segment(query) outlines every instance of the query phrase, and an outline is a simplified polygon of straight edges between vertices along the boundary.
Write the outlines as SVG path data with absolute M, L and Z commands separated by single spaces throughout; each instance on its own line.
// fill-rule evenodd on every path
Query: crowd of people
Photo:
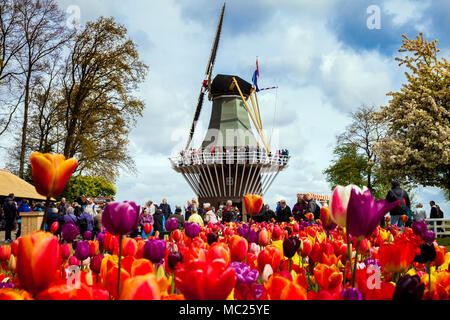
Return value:
M 188 202 L 183 211 L 181 206 L 176 206 L 174 211 L 164 198 L 159 205 L 150 200 L 143 206 L 138 227 L 132 235 L 144 238 L 157 233 L 161 236 L 165 231 L 165 222 L 169 219 L 175 218 L 178 223 L 178 229 L 183 230 L 185 222 L 197 223 L 203 226 L 209 223 L 222 223 L 239 222 L 243 220 L 242 212 L 237 208 L 230 199 L 226 204 L 220 205 L 217 209 L 209 203 L 199 204 L 198 199 L 194 198 Z M 50 204 L 45 225 L 45 230 L 49 231 L 52 225 L 58 221 L 58 229 L 55 233 L 60 235 L 62 227 L 66 222 L 71 222 L 78 226 L 81 236 L 87 231 L 91 232 L 92 238 L 102 230 L 101 220 L 104 204 L 95 202 L 92 197 L 84 200 L 79 196 L 75 202 L 69 204 L 64 197 L 57 203 Z M 277 223 L 288 222 L 293 218 L 297 221 L 306 220 L 306 213 L 312 213 L 315 220 L 320 219 L 320 208 L 329 205 L 324 201 L 317 201 L 309 194 L 299 194 L 296 202 L 292 207 L 288 206 L 285 200 L 280 200 L 273 211 L 269 204 L 263 205 L 260 213 L 252 219 L 256 222 L 273 222 Z M 8 243 L 12 242 L 11 235 L 12 231 L 16 231 L 16 239 L 21 236 L 21 212 L 36 212 L 43 211 L 45 204 L 41 202 L 30 202 L 26 200 L 16 201 L 14 194 L 10 194 L 4 201 L 0 209 L 1 219 L 5 232 L 5 241 Z M 427 214 L 421 203 L 417 204 L 413 211 L 407 191 L 401 189 L 398 181 L 393 181 L 389 192 L 386 197 L 389 202 L 400 201 L 400 205 L 394 208 L 390 213 L 390 222 L 402 228 L 403 222 L 409 227 L 413 221 L 427 220 Z M 430 205 L 431 209 L 429 219 L 435 219 L 443 218 L 444 214 L 440 208 L 435 202 L 431 200 Z M 146 223 L 151 225 L 151 232 L 146 235 L 145 230 Z M 379 222 L 384 227 L 386 223 L 386 218 Z M 408 221 L 404 221 L 402 216 L 408 216 Z M 439 227 L 443 222 L 436 222 Z M 444 231 L 440 226 L 439 231 Z M 432 227 L 435 222 L 431 222 Z
M 255 147 L 248 146 L 242 147 L 233 146 L 235 147 L 212 147 L 196 149 L 191 148 L 180 152 L 179 155 L 178 166 L 182 166 L 188 163 L 212 163 L 216 154 L 222 153 L 223 157 L 222 161 L 226 161 L 228 163 L 232 162 L 243 163 L 261 163 L 269 161 L 273 158 L 272 152 L 267 152 L 266 148 L 261 148 L 259 145 Z M 280 165 L 287 165 L 289 158 L 289 151 L 286 149 L 279 149 L 275 154 Z

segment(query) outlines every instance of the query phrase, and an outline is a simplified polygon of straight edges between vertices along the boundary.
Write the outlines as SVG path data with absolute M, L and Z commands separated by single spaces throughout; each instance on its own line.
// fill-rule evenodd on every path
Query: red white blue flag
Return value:
M 259 76 L 259 72 L 258 59 L 256 61 L 256 69 L 253 76 L 252 80 L 254 85 L 256 89 L 256 92 L 259 92 L 260 91 L 258 85 Z

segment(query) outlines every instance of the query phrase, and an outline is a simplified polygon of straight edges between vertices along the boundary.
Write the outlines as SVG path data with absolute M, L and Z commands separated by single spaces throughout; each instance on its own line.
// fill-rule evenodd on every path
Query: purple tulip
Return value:
M 77 243 L 75 251 L 75 256 L 78 260 L 83 261 L 87 259 L 89 257 L 90 253 L 90 246 L 88 241 L 81 241 Z
M 251 228 L 248 234 L 247 239 L 249 244 L 254 243 L 258 243 L 259 231 L 258 232 Z
M 246 228 L 241 226 L 237 228 L 237 233 L 242 237 L 247 238 L 248 232 L 249 232 L 248 228 Z
M 344 300 L 363 300 L 363 297 L 361 293 L 357 289 L 353 288 L 350 288 L 345 290 L 341 293 L 344 298 Z
M 99 246 L 102 247 L 103 247 L 104 243 L 104 241 L 105 233 L 101 232 L 102 233 L 97 234 L 96 239 L 99 243 Z
M 427 230 L 427 226 L 426 222 L 422 220 L 423 221 L 414 221 L 412 224 L 412 229 L 415 235 L 422 236 Z
M 13 283 L 0 283 L 0 289 L 7 288 L 14 289 L 15 287 Z
M 185 233 L 188 237 L 192 239 L 196 237 L 197 237 L 200 232 L 200 227 L 199 225 L 195 223 L 191 223 L 187 222 L 186 224 L 185 222 Z
M 101 269 L 101 263 L 104 257 L 102 254 L 100 254 L 92 257 L 90 263 L 90 268 L 94 273 L 99 274 Z
M 182 256 L 180 252 L 170 252 L 168 256 L 168 260 L 167 260 L 169 268 L 172 270 L 176 270 L 175 269 L 178 264 L 178 263 L 182 262 Z
M 172 219 L 168 219 L 165 223 L 165 227 L 166 231 L 171 232 L 177 229 L 178 227 L 178 220 L 175 218 L 170 218 Z
M 377 259 L 376 259 L 372 257 L 369 257 L 364 260 L 364 265 L 365 263 L 366 267 L 369 267 L 371 265 L 377 266 L 381 266 L 380 265 Z
M 84 240 L 91 240 L 92 238 L 92 232 L 90 231 L 85 231 L 83 235 Z
M 436 251 L 433 243 L 425 243 L 420 246 L 420 254 L 416 255 L 414 261 L 420 263 L 425 263 L 434 261 L 436 258 Z
M 300 246 L 301 243 L 299 238 L 295 237 L 289 237 L 283 241 L 283 251 L 285 256 L 290 259 L 293 257 L 298 250 Z
M 122 203 L 116 202 L 107 205 L 103 212 L 102 217 L 102 224 L 106 229 L 109 232 L 114 235 L 128 235 L 137 229 L 138 224 L 140 216 L 140 207 L 135 204 L 135 202 L 124 202 Z
M 354 188 L 352 188 L 347 210 L 347 220 L 346 222 L 349 233 L 353 236 L 361 240 L 370 236 L 379 224 L 383 217 L 396 206 L 399 204 L 399 201 L 390 203 L 385 199 L 377 201 L 374 199 L 371 193 L 368 189 L 361 193 L 357 192 L 358 191 Z
M 435 235 L 434 231 L 428 230 L 430 231 L 425 231 L 423 234 L 422 238 L 424 242 L 429 243 L 433 243 L 435 239 Z
M 207 241 L 210 246 L 214 243 L 218 241 L 219 237 L 220 236 L 216 233 L 208 233 L 207 237 Z
M 65 241 L 70 243 L 71 242 L 80 234 L 80 232 L 77 226 L 71 222 L 68 222 L 64 224 L 62 228 L 62 236 Z
M 256 282 L 259 276 L 259 273 L 257 269 L 251 270 L 250 266 L 244 263 L 238 262 L 233 262 L 229 265 L 234 269 L 235 269 L 236 276 L 237 278 L 236 287 L 241 283 L 246 283 L 244 284 L 250 285 Z
M 423 294 L 425 289 L 425 285 L 421 281 L 420 277 L 416 275 L 412 276 L 406 275 L 400 279 L 397 283 L 393 296 L 393 300 L 422 300 Z
M 152 240 L 148 240 L 144 246 L 143 253 L 143 257 L 153 262 L 154 263 L 158 263 L 163 259 L 165 255 L 166 243 L 164 240 L 160 240 L 156 239 L 157 240 L 150 239 Z

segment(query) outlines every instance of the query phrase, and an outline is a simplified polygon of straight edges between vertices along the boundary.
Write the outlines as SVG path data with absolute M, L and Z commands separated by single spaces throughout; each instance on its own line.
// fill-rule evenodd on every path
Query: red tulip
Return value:
M 30 159 L 32 170 L 33 181 L 37 192 L 42 195 L 48 197 L 57 197 L 62 193 L 70 177 L 77 166 L 78 163 L 76 159 L 66 159 L 63 155 L 57 154 L 52 154 L 32 153 Z
M 11 243 L 11 253 L 15 256 L 17 257 L 18 251 L 18 246 L 21 239 L 20 237 L 19 239 L 17 239 Z
M 130 238 L 125 238 L 123 239 L 122 250 L 122 255 L 126 257 L 127 256 L 136 256 L 138 249 L 137 243 L 134 239 Z
M 70 257 L 71 253 L 71 248 L 69 244 L 62 244 L 61 246 L 60 244 L 61 252 L 61 257 L 64 259 L 66 259 Z
M 258 269 L 261 274 L 264 270 L 264 267 L 268 264 L 271 266 L 273 271 L 276 272 L 278 269 L 280 265 L 281 259 L 281 254 L 279 250 L 275 247 L 273 246 L 269 246 L 264 249 L 264 250 L 260 252 L 257 259 L 258 265 Z
M 222 259 L 211 260 L 213 261 L 196 260 L 188 261 L 178 266 L 175 272 L 175 282 L 176 286 L 186 298 L 188 300 L 204 300 L 208 299 L 215 300 L 224 300 L 229 296 L 235 285 L 236 281 L 236 277 L 235 270 L 230 267 L 226 268 L 226 262 Z
M 144 232 L 147 236 L 148 235 L 151 233 L 152 229 L 152 225 L 149 223 L 145 223 L 144 228 Z
M 263 204 L 263 199 L 262 197 L 258 195 L 249 194 L 244 196 L 244 203 L 247 214 L 251 216 L 257 216 L 260 212 L 262 208 Z
M 54 285 L 37 295 L 36 300 L 93 300 L 93 294 L 90 288 L 84 283 L 80 283 L 80 288 L 78 289 L 75 287 L 68 286 L 67 284 L 62 284 Z
M 4 246 L 0 246 L 0 261 L 8 261 L 10 257 L 11 253 L 11 246 L 7 245 L 2 245 Z
M 60 250 L 60 246 L 56 237 L 48 233 L 38 231 L 30 234 L 23 237 L 19 243 L 17 262 L 17 271 L 20 283 L 23 288 L 35 295 L 47 288 L 55 277 L 55 275 L 59 266 Z
M 247 254 L 248 250 L 248 243 L 246 239 L 238 235 L 234 235 L 231 239 L 229 243 L 230 251 L 231 249 L 231 257 L 232 261 L 234 261 L 243 262 Z
M 55 221 L 56 222 L 53 222 L 50 228 L 50 231 L 53 233 L 57 233 L 57 232 L 59 228 L 59 223 Z
M 323 264 L 318 264 L 314 269 L 314 277 L 316 281 L 320 288 L 327 290 L 331 292 L 341 291 L 342 287 L 343 275 L 335 265 L 330 266 Z
M 3 288 L 5 289 L 0 289 L 0 300 L 33 300 L 30 293 L 24 290 L 20 290 L 20 291 L 10 288 Z
M 97 255 L 97 253 L 99 250 L 99 245 L 98 241 L 89 241 L 89 254 L 91 257 Z
M 393 272 L 406 272 L 413 261 L 415 257 L 415 249 L 409 242 L 405 241 L 398 242 L 382 244 L 379 249 L 379 260 L 381 265 L 386 271 Z

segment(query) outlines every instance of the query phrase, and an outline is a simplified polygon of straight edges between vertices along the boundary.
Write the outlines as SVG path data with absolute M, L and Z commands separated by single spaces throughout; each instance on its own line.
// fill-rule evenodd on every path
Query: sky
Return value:
M 401 45 L 402 33 L 414 38 L 421 31 L 428 40 L 438 39 L 442 54 L 448 57 L 450 50 L 449 28 L 450 2 L 445 0 L 422 1 L 408 0 L 277 0 L 229 0 L 226 5 L 222 36 L 213 74 L 235 74 L 250 82 L 255 68 L 255 59 L 259 59 L 260 87 L 279 86 L 278 90 L 262 92 L 258 95 L 262 118 L 266 133 L 276 147 L 289 149 L 292 157 L 289 168 L 281 173 L 265 196 L 265 201 L 273 206 L 279 199 L 286 199 L 291 206 L 295 203 L 297 193 L 310 192 L 330 195 L 330 187 L 322 172 L 330 165 L 337 136 L 351 123 L 350 112 L 357 110 L 362 104 L 380 106 L 389 103 L 388 92 L 399 91 L 405 79 L 404 70 L 394 60 Z M 137 43 L 141 59 L 149 66 L 148 78 L 137 93 L 147 105 L 144 114 L 130 135 L 129 149 L 138 170 L 137 176 L 123 170 L 117 182 L 117 201 L 134 200 L 143 205 L 148 199 L 158 203 L 165 197 L 172 206 L 183 205 L 195 195 L 181 175 L 172 170 L 168 157 L 182 150 L 187 139 L 223 1 L 203 0 L 128 1 L 108 0 L 56 0 L 58 4 L 71 15 L 79 13 L 81 25 L 100 16 L 112 16 L 127 28 L 131 39 Z M 429 212 L 429 201 L 434 200 L 440 205 L 446 216 L 450 218 L 450 202 L 445 202 L 443 190 L 422 187 L 415 191 L 415 198 Z M 206 100 L 192 145 L 198 146 L 205 136 L 212 104 Z M 371 19 L 378 9 L 379 19 Z

